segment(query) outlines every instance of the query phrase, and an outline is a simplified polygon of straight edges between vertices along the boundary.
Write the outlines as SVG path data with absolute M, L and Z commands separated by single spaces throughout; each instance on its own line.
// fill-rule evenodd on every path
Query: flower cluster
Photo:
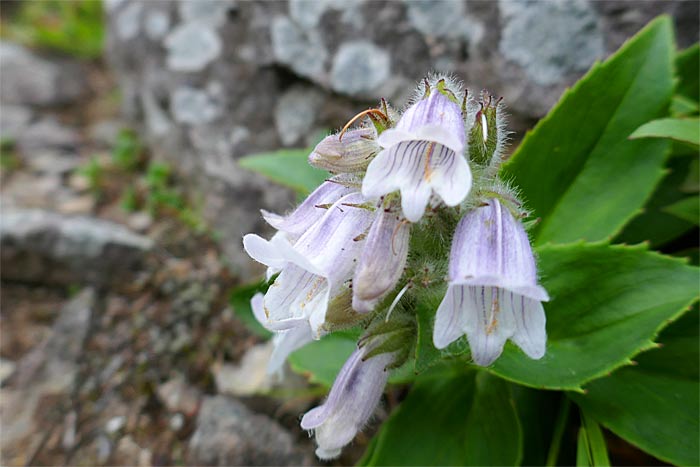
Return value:
M 501 104 L 484 93 L 477 101 L 448 77 L 427 78 L 408 107 L 399 114 L 385 102 L 354 117 L 343 130 L 322 140 L 309 156 L 309 163 L 333 174 L 290 214 L 280 215 L 263 211 L 264 218 L 278 232 L 268 240 L 250 233 L 242 239 L 250 257 L 268 267 L 269 290 L 254 297 L 252 304 L 257 319 L 275 334 L 275 348 L 268 371 L 278 372 L 291 352 L 331 332 L 362 324 L 365 331 L 356 349 L 340 372 L 325 403 L 305 414 L 301 427 L 315 432 L 319 458 L 335 458 L 370 418 L 386 385 L 389 370 L 405 364 L 416 339 L 415 305 L 430 291 L 444 290 L 444 298 L 435 312 L 432 341 L 437 349 L 446 349 L 465 335 L 474 364 L 485 366 L 494 363 L 510 338 L 529 358 L 540 359 L 546 351 L 545 315 L 541 302 L 549 300 L 546 291 L 538 285 L 535 261 L 525 229 L 519 219 L 526 216 L 514 190 L 497 177 L 507 136 Z

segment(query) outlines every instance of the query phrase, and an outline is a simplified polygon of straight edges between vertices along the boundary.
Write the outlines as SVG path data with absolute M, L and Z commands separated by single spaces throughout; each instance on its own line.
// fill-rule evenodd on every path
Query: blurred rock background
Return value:
M 429 71 L 451 72 L 475 93 L 484 88 L 505 97 L 516 142 L 596 60 L 603 59 L 657 14 L 669 13 L 675 20 L 680 48 L 698 40 L 697 1 L 368 1 L 304 0 L 252 2 L 228 0 L 156 1 L 110 0 L 99 2 L 0 2 L 0 135 L 2 170 L 0 177 L 1 314 L 0 319 L 0 445 L 3 465 L 297 465 L 315 463 L 309 438 L 298 427 L 299 415 L 323 393 L 291 373 L 282 384 L 265 378 L 263 363 L 271 347 L 245 327 L 229 305 L 229 289 L 260 271 L 241 253 L 242 234 L 266 231 L 258 210 L 284 211 L 295 203 L 292 193 L 238 167 L 236 159 L 255 152 L 310 145 L 322 133 L 338 129 L 351 117 L 386 96 L 397 107 L 404 105 L 415 83 Z M 336 463 L 353 464 L 366 445 L 371 429 Z

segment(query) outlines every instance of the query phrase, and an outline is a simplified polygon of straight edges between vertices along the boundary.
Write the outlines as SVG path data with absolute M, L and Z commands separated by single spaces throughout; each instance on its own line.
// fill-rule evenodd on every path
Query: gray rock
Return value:
M 49 61 L 34 54 L 20 45 L 0 40 L 0 67 L 3 71 L 0 83 L 0 101 L 4 104 L 12 104 L 36 106 L 54 106 L 68 103 L 73 101 L 85 92 L 86 88 L 85 76 L 80 67 L 73 62 L 62 60 Z
M 145 32 L 148 38 L 154 41 L 162 39 L 167 33 L 170 27 L 170 17 L 165 12 L 157 10 L 153 10 L 148 12 L 145 18 Z
M 197 389 L 187 384 L 186 380 L 183 377 L 177 376 L 158 386 L 157 393 L 159 398 L 170 412 L 179 412 L 184 414 L 189 417 L 194 415 L 199 408 L 201 395 Z
M 412 25 L 420 32 L 426 36 L 431 37 L 458 37 L 466 35 L 465 26 L 465 5 L 463 2 L 447 0 L 406 0 L 408 18 Z
M 16 141 L 21 134 L 28 126 L 32 118 L 32 111 L 27 107 L 12 105 L 3 105 L 0 114 L 0 140 Z
M 201 71 L 221 54 L 222 48 L 221 40 L 215 30 L 209 25 L 197 22 L 189 22 L 177 26 L 165 39 L 165 45 L 168 50 L 167 65 L 172 71 L 193 72 Z
M 374 44 L 366 41 L 355 41 L 342 44 L 334 58 L 331 74 L 331 84 L 334 90 L 346 94 L 364 96 L 377 90 L 389 77 L 391 70 L 391 61 L 388 52 Z
M 220 115 L 221 109 L 217 100 L 213 98 L 205 91 L 189 87 L 180 87 L 175 90 L 172 96 L 171 103 L 171 111 L 176 122 L 191 125 L 198 125 L 210 122 Z
M 78 282 L 99 283 L 117 283 L 128 279 L 153 246 L 151 239 L 133 233 L 119 224 L 87 217 L 66 216 L 46 211 L 27 209 L 10 209 L 4 208 L 0 216 L 0 241 L 3 279 L 62 284 L 70 284 Z
M 228 11 L 236 8 L 235 1 L 229 0 L 183 0 L 178 2 L 178 11 L 181 19 L 185 22 L 199 22 L 203 24 L 209 25 L 215 28 L 224 24 L 226 20 L 226 16 Z
M 311 465 L 310 456 L 299 448 L 290 433 L 266 416 L 255 414 L 238 401 L 222 396 L 205 398 L 198 417 L 196 429 L 189 442 L 188 462 L 197 465 Z
M 141 27 L 141 19 L 143 15 L 143 3 L 136 1 L 128 4 L 123 10 L 119 12 L 116 23 L 116 31 L 121 40 L 127 41 L 134 38 L 139 34 Z
M 279 62 L 288 66 L 298 75 L 311 78 L 322 79 L 325 74 L 325 65 L 328 57 L 328 53 L 317 30 L 307 30 L 301 27 L 286 17 L 278 16 L 272 20 L 271 28 L 272 46 L 275 57 Z
M 316 27 L 324 13 L 329 10 L 342 8 L 344 1 L 340 0 L 289 0 L 289 12 L 290 16 L 296 23 L 304 28 L 309 29 Z
M 83 353 L 83 343 L 89 328 L 90 318 L 94 305 L 95 295 L 92 289 L 85 289 L 65 305 L 61 309 L 48 337 L 34 347 L 32 351 L 19 360 L 14 373 L 7 386 L 0 390 L 0 409 L 3 419 L 3 435 L 0 439 L 0 446 L 4 462 L 10 465 L 17 465 L 16 459 L 23 459 L 26 463 L 26 453 L 34 450 L 44 435 L 44 429 L 36 424 L 47 422 L 46 416 L 54 412 L 39 404 L 44 400 L 61 401 L 68 397 L 78 373 L 78 360 Z
M 320 109 L 323 103 L 323 94 L 316 89 L 309 87 L 294 87 L 282 95 L 275 110 L 275 124 L 281 140 L 284 145 L 291 145 L 300 141 L 303 137 L 307 135 L 312 128 L 316 120 Z
M 26 126 L 17 136 L 16 143 L 17 147 L 27 156 L 36 151 L 45 149 L 56 150 L 74 151 L 79 143 L 79 136 L 75 130 L 62 124 L 52 117 L 44 117 L 39 120 Z
M 521 1 L 501 0 L 498 5 L 504 22 L 499 50 L 503 56 L 521 66 L 529 77 L 537 84 L 545 86 L 557 84 L 570 74 L 587 70 L 594 61 L 601 58 L 605 55 L 604 41 L 599 18 L 587 0 L 571 0 L 564 2 L 550 1 Z

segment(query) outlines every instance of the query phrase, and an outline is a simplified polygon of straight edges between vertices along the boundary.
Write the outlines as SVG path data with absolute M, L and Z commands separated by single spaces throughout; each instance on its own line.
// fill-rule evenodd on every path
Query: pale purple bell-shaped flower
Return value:
M 406 110 L 395 127 L 383 131 L 376 142 L 384 149 L 369 164 L 362 186 L 362 194 L 373 199 L 400 189 L 402 209 L 405 217 L 412 222 L 420 221 L 433 192 L 448 206 L 455 206 L 465 199 L 471 187 L 472 179 L 470 168 L 464 156 L 466 137 L 465 123 L 460 106 L 447 97 L 440 89 L 433 89 L 428 96 L 418 101 Z
M 307 320 L 315 338 L 320 338 L 330 299 L 338 294 L 344 283 L 351 278 L 362 245 L 361 236 L 368 228 L 372 219 L 372 212 L 362 206 L 365 200 L 359 193 L 352 193 L 341 198 L 328 208 L 322 218 L 315 223 L 293 244 L 285 236 L 275 236 L 269 241 L 254 234 L 245 235 L 243 241 L 245 250 L 256 261 L 281 271 L 264 296 L 263 310 L 268 324 L 278 330 L 295 328 Z
M 371 311 L 378 302 L 393 290 L 403 273 L 409 249 L 410 224 L 392 209 L 383 209 L 381 207 L 377 210 L 375 218 L 365 240 L 365 244 L 353 277 L 353 309 L 361 314 Z
M 270 357 L 267 370 L 269 374 L 281 374 L 282 368 L 287 358 L 291 353 L 300 348 L 313 341 L 313 334 L 309 325 L 308 321 L 301 322 L 296 326 L 286 329 L 275 329 L 274 324 L 270 323 L 265 315 L 263 302 L 264 298 L 262 293 L 257 293 L 251 300 L 251 307 L 255 317 L 261 325 L 270 331 L 275 333 L 273 340 L 274 349 Z
M 289 235 L 290 239 L 296 239 L 305 232 L 326 213 L 328 207 L 347 194 L 358 191 L 359 182 L 344 176 L 336 176 L 326 181 L 319 186 L 290 214 L 283 216 L 263 210 L 261 210 L 264 218 L 272 227 Z M 352 183 L 357 183 L 357 187 L 353 188 Z
M 340 455 L 342 448 L 353 440 L 373 414 L 382 394 L 388 378 L 387 368 L 393 361 L 393 354 L 383 353 L 364 360 L 364 356 L 369 352 L 368 345 L 355 351 L 345 363 L 335 380 L 328 397 L 324 404 L 307 412 L 301 420 L 301 428 L 307 430 L 314 430 L 317 446 L 316 455 L 321 459 L 331 459 Z
M 463 217 L 456 228 L 450 255 L 448 290 L 436 313 L 433 340 L 437 348 L 444 348 L 463 335 L 467 335 L 474 363 L 484 366 L 489 365 L 499 357 L 508 338 L 518 345 L 530 358 L 538 359 L 544 356 L 546 344 L 545 315 L 541 302 L 549 300 L 548 294 L 537 282 L 536 265 L 528 237 L 521 223 L 496 199 L 490 199 L 485 206 L 478 207 Z

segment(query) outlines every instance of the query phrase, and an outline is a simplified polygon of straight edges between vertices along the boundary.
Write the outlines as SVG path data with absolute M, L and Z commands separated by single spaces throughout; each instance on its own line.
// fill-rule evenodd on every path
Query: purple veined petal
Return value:
M 514 334 L 516 326 L 512 312 L 512 305 L 509 300 L 510 295 L 498 288 L 484 287 L 455 286 L 464 288 L 466 297 L 463 311 L 466 317 L 464 328 L 470 347 L 472 357 L 475 363 L 481 366 L 487 366 L 493 363 L 502 353 L 506 340 Z
M 379 300 L 394 288 L 401 277 L 406 263 L 409 247 L 410 225 L 393 212 L 388 212 L 379 209 L 365 240 L 365 244 L 356 269 L 353 280 L 353 305 L 359 313 L 370 311 Z
M 279 374 L 286 360 L 291 353 L 300 348 L 313 341 L 311 330 L 306 321 L 296 326 L 284 331 L 277 333 L 273 339 L 274 348 L 268 364 L 268 374 Z
M 314 265 L 318 274 L 322 275 L 328 279 L 332 288 L 343 283 L 351 277 L 357 259 L 361 251 L 362 242 L 356 239 L 366 231 L 370 225 L 373 215 L 371 211 L 362 207 L 358 207 L 366 202 L 365 198 L 359 193 L 352 193 L 341 198 L 329 208 L 327 213 L 310 229 L 300 238 L 294 246 L 295 250 L 302 256 L 309 259 Z
M 286 258 L 280 253 L 278 241 L 275 236 L 269 241 L 264 239 L 256 234 L 246 234 L 243 238 L 243 245 L 246 252 L 249 256 L 258 262 L 270 267 L 280 269 L 284 267 L 287 262 Z
M 264 219 L 273 227 L 279 230 L 287 232 L 292 235 L 298 237 L 305 232 L 326 213 L 327 209 L 319 206 L 332 204 L 345 195 L 357 190 L 332 179 L 323 183 L 315 190 L 290 214 L 286 216 L 282 216 L 272 213 L 266 211 L 262 211 Z
M 397 190 L 400 188 L 402 179 L 406 176 L 406 171 L 403 166 L 408 161 L 399 160 L 398 155 L 398 145 L 391 149 L 387 149 L 380 152 L 372 161 L 369 165 L 365 174 L 362 185 L 362 194 L 367 198 L 379 198 L 379 197 Z
M 548 299 L 546 292 L 538 285 L 535 260 L 527 234 L 523 227 L 497 199 L 491 199 L 486 206 L 478 207 L 467 214 L 460 220 L 454 235 L 450 256 L 449 276 L 450 282 L 473 285 L 496 286 L 543 301 Z
M 392 128 L 384 130 L 378 137 L 377 142 L 381 148 L 389 148 L 403 142 L 407 142 L 417 140 L 414 134 Z
M 461 152 L 454 152 L 450 150 L 445 146 L 439 146 L 440 150 L 436 157 L 431 182 L 432 188 L 447 206 L 455 206 L 462 202 L 467 196 L 471 188 L 472 182 L 472 177 L 470 169 L 466 159 L 462 156 Z
M 512 338 L 513 342 L 521 348 L 527 356 L 533 359 L 539 359 L 544 356 L 546 349 L 546 318 L 542 304 L 538 301 L 511 293 L 510 295 L 512 311 L 516 325 L 516 331 Z
M 403 114 L 395 128 L 400 131 L 417 135 L 424 127 L 440 127 L 458 141 L 459 145 L 453 149 L 459 153 L 463 150 L 466 140 L 466 132 L 465 125 L 460 106 L 452 101 L 439 91 L 433 89 L 429 96 L 420 100 L 408 108 Z
M 269 322 L 282 322 L 289 319 L 300 318 L 306 319 L 312 310 L 311 305 L 318 297 L 325 298 L 328 292 L 328 285 L 326 279 L 294 265 L 288 265 L 280 274 L 269 288 L 264 297 L 264 312 Z
M 466 324 L 466 305 L 465 300 L 471 299 L 464 287 L 452 285 L 449 285 L 446 294 L 438 308 L 435 319 L 433 337 L 433 342 L 436 348 L 443 349 L 463 335 Z
M 334 383 L 328 398 L 324 404 L 308 412 L 302 419 L 301 425 L 303 429 L 314 429 L 318 448 L 316 452 L 318 456 L 324 459 L 339 455 L 342 447 L 350 443 L 357 433 L 371 417 L 378 403 L 386 383 L 388 373 L 385 369 L 392 361 L 393 356 L 389 354 L 381 354 L 362 361 L 366 348 L 355 351 L 344 365 Z
M 264 309 L 264 294 L 257 292 L 252 298 L 250 302 L 251 308 L 254 316 L 259 323 L 264 327 L 266 326 L 267 320 Z
M 432 142 L 436 143 L 452 151 L 458 155 L 463 156 L 465 145 L 464 141 L 444 127 L 435 125 L 430 125 L 420 128 L 415 134 L 415 139 L 423 141 Z

